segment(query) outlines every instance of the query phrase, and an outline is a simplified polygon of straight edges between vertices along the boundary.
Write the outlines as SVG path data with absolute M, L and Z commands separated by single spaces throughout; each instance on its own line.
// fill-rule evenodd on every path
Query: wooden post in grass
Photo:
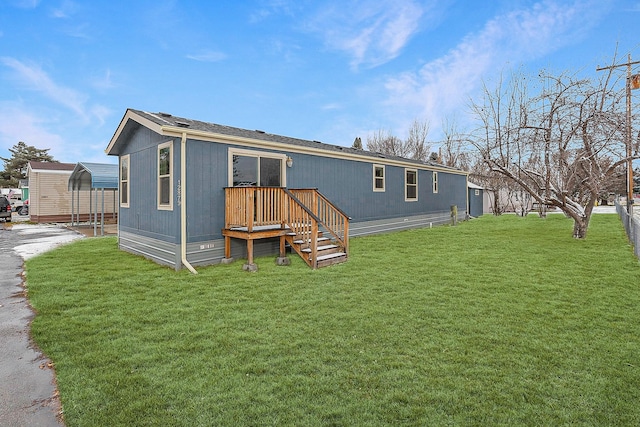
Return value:
M 457 224 L 457 205 L 451 205 L 451 225 L 454 226 Z

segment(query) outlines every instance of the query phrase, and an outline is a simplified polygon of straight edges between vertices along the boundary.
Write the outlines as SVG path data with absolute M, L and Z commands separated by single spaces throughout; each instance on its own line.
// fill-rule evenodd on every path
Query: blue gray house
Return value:
M 458 219 L 464 219 L 468 213 L 467 173 L 432 162 L 427 163 L 351 148 L 271 134 L 261 130 L 247 130 L 178 117 L 165 113 L 152 113 L 128 108 L 106 150 L 107 155 L 119 156 L 119 248 L 177 269 L 226 262 L 233 258 L 245 258 L 250 269 L 254 255 L 279 254 L 279 260 L 286 263 L 285 248 L 289 247 L 299 253 L 312 269 L 347 260 L 349 237 L 443 224 L 451 221 L 451 206 L 457 206 Z

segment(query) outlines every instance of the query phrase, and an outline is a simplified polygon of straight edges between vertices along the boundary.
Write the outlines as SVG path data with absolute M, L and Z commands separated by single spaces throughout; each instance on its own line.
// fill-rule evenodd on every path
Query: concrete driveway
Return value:
M 63 425 L 52 363 L 35 346 L 30 337 L 30 323 L 35 315 L 26 298 L 23 283 L 23 261 L 62 244 L 70 242 L 84 236 L 63 227 L 52 225 L 31 225 L 18 223 L 0 223 L 0 299 L 0 367 L 0 425 L 4 427 L 59 427 Z

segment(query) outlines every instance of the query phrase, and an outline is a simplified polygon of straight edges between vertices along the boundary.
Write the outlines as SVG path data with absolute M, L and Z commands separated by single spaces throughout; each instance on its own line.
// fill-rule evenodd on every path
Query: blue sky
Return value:
M 0 0 L 0 157 L 9 157 L 8 149 L 20 141 L 39 148 L 47 148 L 59 162 L 117 162 L 103 153 L 127 108 L 167 112 L 178 116 L 346 146 L 383 128 L 404 139 L 413 119 L 430 122 L 430 140 L 440 140 L 443 120 L 456 121 L 461 129 L 467 125 L 469 99 L 478 97 L 483 81 L 491 85 L 500 74 L 519 68 L 535 74 L 542 68 L 556 72 L 569 71 L 595 77 L 597 66 L 608 65 L 618 44 L 618 53 L 640 61 L 640 0 L 526 1 L 522 0 L 464 1 L 430 0 L 257 0 L 253 1 L 107 0 Z

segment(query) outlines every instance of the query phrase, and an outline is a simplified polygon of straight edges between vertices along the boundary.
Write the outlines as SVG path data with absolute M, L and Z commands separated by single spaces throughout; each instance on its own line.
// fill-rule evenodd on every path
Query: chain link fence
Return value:
M 616 201 L 615 204 L 617 212 L 621 219 L 630 242 L 633 244 L 636 257 L 640 259 L 640 216 L 637 214 L 633 215 L 629 215 L 625 206 L 622 205 Z M 637 207 L 640 209 L 640 206 Z

